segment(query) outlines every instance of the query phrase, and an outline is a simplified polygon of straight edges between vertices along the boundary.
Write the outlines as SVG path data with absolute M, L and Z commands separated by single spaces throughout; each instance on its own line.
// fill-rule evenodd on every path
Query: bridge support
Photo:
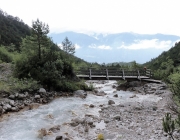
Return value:
M 91 74 L 91 69 L 89 69 L 89 79 L 92 79 Z
M 106 69 L 106 76 L 107 80 L 109 80 L 108 71 L 108 69 Z
M 122 79 L 124 79 L 125 81 L 124 69 L 122 71 Z

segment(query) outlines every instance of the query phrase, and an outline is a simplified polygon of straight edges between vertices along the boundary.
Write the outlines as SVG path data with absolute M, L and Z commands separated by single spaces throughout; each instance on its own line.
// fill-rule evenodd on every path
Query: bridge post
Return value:
M 124 79 L 125 81 L 124 69 L 122 69 L 122 79 Z
M 106 79 L 109 80 L 108 73 L 108 69 L 106 69 Z
M 91 69 L 89 69 L 89 79 L 91 79 Z
M 137 79 L 141 80 L 140 75 L 139 69 L 138 71 L 137 69 L 138 76 L 137 74 Z

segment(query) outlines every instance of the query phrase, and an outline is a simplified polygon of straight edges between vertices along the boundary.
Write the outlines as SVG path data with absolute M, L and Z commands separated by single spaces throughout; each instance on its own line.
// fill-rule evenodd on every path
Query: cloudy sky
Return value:
M 70 31 L 86 32 L 107 33 L 132 32 L 144 34 L 150 34 L 159 33 L 176 35 L 180 36 L 180 20 L 179 16 L 180 10 L 179 6 L 180 2 L 179 0 L 28 0 L 0 0 L 0 8 L 4 11 L 11 15 L 20 17 L 27 25 L 31 25 L 32 21 L 38 18 L 42 21 L 46 23 L 50 26 L 50 32 L 56 32 Z

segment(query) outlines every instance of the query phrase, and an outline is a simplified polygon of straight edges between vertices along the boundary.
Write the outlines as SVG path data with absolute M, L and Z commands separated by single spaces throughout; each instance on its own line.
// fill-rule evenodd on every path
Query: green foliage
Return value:
M 78 82 L 70 80 L 62 79 L 64 80 L 59 80 L 55 83 L 54 88 L 56 91 L 65 91 L 72 92 L 78 90 L 92 91 L 93 90 L 93 86 L 88 86 L 82 81 Z
M 22 79 L 14 78 L 10 78 L 10 82 L 9 80 L 10 85 L 10 89 L 13 91 L 22 91 L 20 92 L 25 91 L 37 91 L 40 87 L 41 86 L 37 83 L 39 82 L 31 78 L 27 79 L 27 78 Z
M 179 114 L 177 119 L 175 120 L 177 125 L 178 125 L 179 129 L 180 127 L 180 114 Z
M 8 52 L 6 48 L 1 46 L 0 49 L 0 61 L 3 62 L 9 63 L 13 61 L 13 57 L 12 57 L 11 53 Z
M 69 41 L 70 40 L 66 37 L 62 43 L 62 48 L 66 53 L 70 54 L 74 54 L 75 52 L 75 45 L 71 43 L 73 42 Z
M 171 89 L 175 96 L 177 96 L 180 100 L 180 74 L 178 73 L 174 73 L 168 76 L 168 80 L 170 84 L 169 84 L 171 88 Z
M 12 92 L 16 91 L 20 92 L 27 91 L 35 91 L 40 88 L 39 82 L 31 78 L 29 79 L 23 78 L 25 79 L 20 79 L 12 77 L 11 77 L 7 80 L 9 81 L 0 81 L 0 91 L 5 92 L 3 91 L 8 92 Z
M 171 114 L 169 113 L 168 112 L 165 116 L 165 118 L 163 118 L 163 130 L 169 135 L 170 135 L 173 140 L 174 140 L 173 135 L 173 133 L 175 129 L 175 125 L 174 120 L 171 119 Z
M 15 50 L 19 51 L 20 49 L 21 38 L 23 38 L 27 35 L 30 35 L 30 27 L 17 17 L 12 17 L 14 16 L 9 15 L 5 12 L 0 9 L 0 45 L 9 46 L 9 49 L 12 51 L 16 51 Z M 11 45 L 12 43 L 13 45 L 12 47 Z M 11 49 L 10 47 L 11 46 Z
M 41 47 L 44 45 L 46 45 L 48 38 L 47 40 L 47 35 L 49 32 L 49 26 L 44 23 L 43 23 L 37 19 L 37 20 L 32 22 L 32 36 L 36 39 L 32 41 L 36 41 L 36 42 L 38 46 L 38 54 L 40 60 L 41 58 L 41 50 L 42 52 Z
M 104 138 L 103 134 L 98 134 L 97 139 L 98 140 L 104 140 Z

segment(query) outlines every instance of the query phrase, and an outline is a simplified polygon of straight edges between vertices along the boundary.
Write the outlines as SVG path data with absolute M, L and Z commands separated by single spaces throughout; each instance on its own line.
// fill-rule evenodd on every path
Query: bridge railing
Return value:
M 135 70 L 117 69 L 111 69 L 103 68 L 99 69 L 91 68 L 85 69 L 81 68 L 81 69 L 76 71 L 76 73 L 75 71 L 76 75 L 89 75 L 89 77 L 94 76 L 92 75 L 101 76 L 107 76 L 105 77 L 112 76 L 123 76 L 121 77 L 130 76 L 137 76 L 137 78 L 141 77 L 139 76 L 152 77 L 153 74 L 152 73 L 150 69 L 146 69 L 145 71 L 145 69 Z

